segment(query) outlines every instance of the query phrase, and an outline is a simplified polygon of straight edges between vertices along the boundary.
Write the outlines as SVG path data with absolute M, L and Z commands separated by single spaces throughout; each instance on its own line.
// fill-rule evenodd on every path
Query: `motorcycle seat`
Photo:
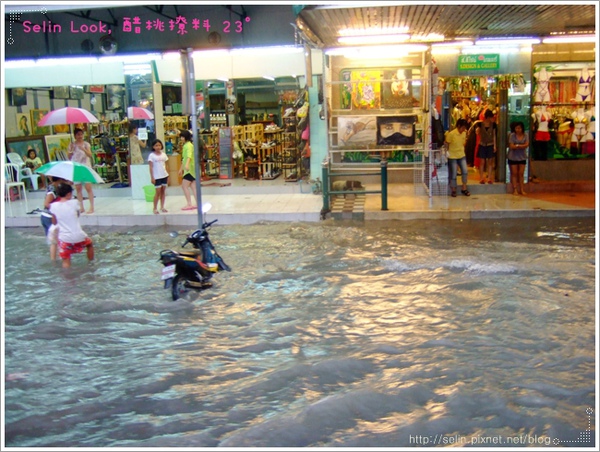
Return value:
M 202 251 L 200 250 L 194 249 L 196 250 L 184 251 L 179 251 L 179 254 L 184 256 L 195 257 L 202 255 Z

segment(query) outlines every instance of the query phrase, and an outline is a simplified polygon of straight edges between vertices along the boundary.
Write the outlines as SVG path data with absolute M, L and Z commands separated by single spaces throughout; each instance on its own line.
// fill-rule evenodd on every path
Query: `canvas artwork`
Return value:
M 6 138 L 6 145 L 7 153 L 14 152 L 20 155 L 24 161 L 27 156 L 28 151 L 32 149 L 36 152 L 37 156 L 41 159 L 44 164 L 47 160 L 43 137 L 19 137 L 17 138 Z
M 352 105 L 352 88 L 351 77 L 352 71 L 348 70 L 344 70 L 340 72 L 340 80 L 344 82 L 348 82 L 340 85 L 340 91 L 341 89 L 340 98 L 340 109 L 351 109 Z
M 68 147 L 71 142 L 71 134 L 62 134 L 60 135 L 51 135 L 44 137 L 45 139 L 48 156 L 49 161 L 55 161 L 68 160 L 68 155 L 67 153 Z
M 32 135 L 33 130 L 32 130 L 29 113 L 16 113 L 17 129 L 17 136 L 24 137 Z
M 70 90 L 69 86 L 59 86 L 53 88 L 53 97 L 56 99 L 68 99 L 70 95 Z
M 380 101 L 382 72 L 379 70 L 356 70 L 351 72 L 352 88 L 352 106 L 356 109 L 379 109 L 381 106 L 381 99 Z
M 412 69 L 395 69 L 393 70 L 384 70 L 383 77 L 386 81 L 382 83 L 382 97 L 383 108 L 397 109 L 400 108 L 411 108 L 419 106 L 419 101 L 413 97 L 412 76 Z
M 47 135 L 51 133 L 51 129 L 50 126 L 39 127 L 37 124 L 49 111 L 45 109 L 34 109 L 30 111 L 31 117 L 31 122 L 34 135 Z
M 53 128 L 53 133 L 56 134 L 69 133 L 70 131 L 70 126 L 67 124 L 63 124 L 61 125 L 54 125 Z
M 70 86 L 70 98 L 73 99 L 79 100 L 83 99 L 84 95 L 83 86 L 77 86 L 73 85 L 75 86 Z
M 27 104 L 27 100 L 26 89 L 24 88 L 14 88 L 10 90 L 10 105 L 13 106 L 23 106 Z
M 377 117 L 377 145 L 414 145 L 416 141 L 415 132 L 415 127 L 417 120 L 417 116 L 413 115 L 407 116 L 391 116 Z
M 342 117 L 338 117 L 338 145 L 342 147 L 363 148 L 376 143 L 376 134 L 377 130 L 376 123 L 376 118 L 372 117 L 356 116 L 346 116 Z
M 107 99 L 107 110 L 123 110 L 123 103 L 124 87 L 121 85 L 106 85 Z

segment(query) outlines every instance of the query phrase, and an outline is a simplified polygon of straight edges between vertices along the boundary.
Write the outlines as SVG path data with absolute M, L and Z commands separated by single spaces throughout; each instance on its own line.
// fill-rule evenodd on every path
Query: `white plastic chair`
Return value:
M 6 188 L 5 191 L 7 200 L 8 198 L 10 213 L 12 217 L 13 215 L 12 208 L 11 191 L 13 187 L 17 187 L 20 199 L 24 198 L 25 202 L 25 208 L 28 212 L 28 204 L 25 184 L 21 180 L 21 174 L 18 165 L 11 163 L 5 163 L 5 178 L 6 182 L 5 184 Z M 21 188 L 23 193 L 21 196 Z
M 22 158 L 18 153 L 14 152 L 7 153 L 7 157 L 10 163 L 17 165 L 20 169 L 21 180 L 25 179 L 30 181 L 33 190 L 38 190 L 38 179 L 41 180 L 41 175 L 32 172 L 31 169 L 26 167 L 24 162 Z

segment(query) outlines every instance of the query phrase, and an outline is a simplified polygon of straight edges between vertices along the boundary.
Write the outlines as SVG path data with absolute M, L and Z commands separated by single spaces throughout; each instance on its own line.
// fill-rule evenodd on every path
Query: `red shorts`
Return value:
M 90 245 L 92 244 L 92 241 L 88 236 L 84 241 L 76 243 L 72 243 L 64 242 L 59 240 L 58 243 L 59 255 L 61 259 L 66 259 L 70 258 L 72 254 L 80 253 Z

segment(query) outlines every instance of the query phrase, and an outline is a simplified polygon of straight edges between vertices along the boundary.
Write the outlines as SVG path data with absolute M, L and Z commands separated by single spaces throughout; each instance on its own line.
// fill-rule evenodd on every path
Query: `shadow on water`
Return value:
M 50 262 L 41 228 L 5 230 L 5 445 L 13 447 L 398 447 L 433 445 L 482 445 L 487 438 L 497 437 L 506 446 L 561 445 L 594 446 L 594 435 L 587 410 L 595 405 L 595 232 L 593 219 L 545 219 L 537 220 L 344 223 L 270 223 L 212 228 L 213 241 L 234 272 L 216 275 L 214 287 L 187 300 L 172 302 L 160 279 L 159 250 L 178 247 L 183 239 L 170 237 L 167 229 L 129 231 L 122 229 L 88 230 L 95 243 L 96 261 L 88 263 L 83 254 L 74 257 L 71 270 Z

